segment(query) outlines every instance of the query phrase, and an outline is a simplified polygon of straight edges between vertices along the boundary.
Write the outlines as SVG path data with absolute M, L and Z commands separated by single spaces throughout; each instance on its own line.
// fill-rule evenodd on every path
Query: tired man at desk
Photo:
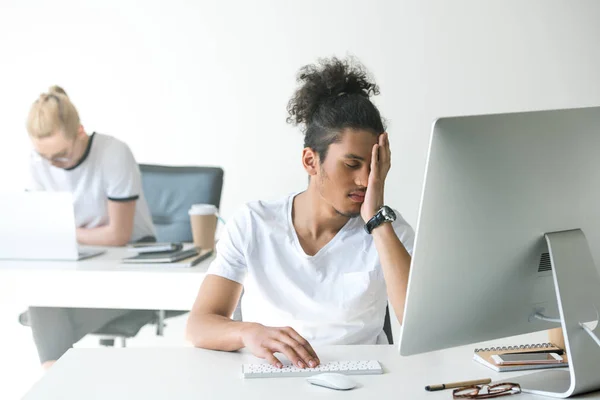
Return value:
M 41 94 L 31 107 L 27 121 L 27 128 L 34 150 L 30 165 L 31 178 L 28 190 L 57 191 L 72 192 L 74 201 L 74 214 L 77 226 L 77 240 L 80 244 L 110 246 L 122 246 L 130 242 L 145 240 L 154 240 L 155 232 L 149 210 L 143 195 L 139 168 L 129 147 L 124 143 L 110 136 L 96 133 L 88 135 L 81 124 L 78 112 L 62 88 L 55 86 L 46 93 Z M 109 322 L 130 312 L 129 310 L 79 309 L 31 307 L 28 312 L 28 322 L 32 329 L 39 356 L 43 366 L 48 367 L 85 334 L 95 331 Z
M 301 68 L 298 78 L 301 84 L 288 104 L 289 122 L 302 125 L 305 136 L 302 164 L 309 177 L 308 189 L 274 201 L 250 202 L 231 218 L 217 246 L 217 255 L 202 284 L 188 320 L 187 333 L 189 340 L 197 347 L 229 351 L 247 347 L 255 356 L 265 359 L 275 366 L 282 367 L 274 353 L 281 352 L 300 369 L 320 363 L 312 345 L 388 343 L 383 328 L 388 298 L 400 322 L 402 321 L 414 236 L 412 228 L 384 202 L 384 183 L 391 164 L 389 140 L 379 112 L 369 97 L 380 92 L 362 66 L 353 60 L 332 59 Z M 242 312 L 244 323 L 230 319 L 243 290 Z

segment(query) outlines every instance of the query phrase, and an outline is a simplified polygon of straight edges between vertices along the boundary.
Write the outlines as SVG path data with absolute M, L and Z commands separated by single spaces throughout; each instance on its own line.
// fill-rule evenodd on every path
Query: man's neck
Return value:
M 306 191 L 301 193 L 294 198 L 292 208 L 292 221 L 296 231 L 306 237 L 316 240 L 324 236 L 333 236 L 348 222 L 349 218 L 341 215 L 329 204 L 325 202 L 316 188 L 309 185 L 309 187 Z

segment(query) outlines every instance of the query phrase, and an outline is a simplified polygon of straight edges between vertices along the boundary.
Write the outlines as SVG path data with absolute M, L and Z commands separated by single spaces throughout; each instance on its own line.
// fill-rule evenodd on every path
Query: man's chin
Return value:
M 344 217 L 351 218 L 356 218 L 360 216 L 360 211 L 356 212 L 357 211 L 341 211 L 336 209 L 335 211 L 340 215 Z

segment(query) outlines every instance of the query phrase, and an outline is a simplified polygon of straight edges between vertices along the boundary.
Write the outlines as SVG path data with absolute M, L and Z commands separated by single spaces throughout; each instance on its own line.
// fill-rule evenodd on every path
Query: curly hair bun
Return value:
M 347 96 L 360 96 L 368 99 L 371 95 L 379 95 L 379 88 L 371 79 L 363 65 L 354 58 L 348 58 L 343 60 L 333 57 L 319 60 L 317 64 L 306 65 L 300 69 L 297 78 L 300 86 L 290 100 L 287 108 L 289 115 L 287 122 L 295 125 L 300 124 L 310 124 L 315 114 L 321 105 L 328 103 L 335 103 L 341 98 Z

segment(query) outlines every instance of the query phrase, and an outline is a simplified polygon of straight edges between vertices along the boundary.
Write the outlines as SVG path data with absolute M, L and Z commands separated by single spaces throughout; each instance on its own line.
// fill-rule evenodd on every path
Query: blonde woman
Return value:
M 92 245 L 122 246 L 129 242 L 155 235 L 154 229 L 148 207 L 143 196 L 139 169 L 131 151 L 126 144 L 113 137 L 97 133 L 87 134 L 81 124 L 78 113 L 63 89 L 54 86 L 35 101 L 31 108 L 27 122 L 27 129 L 35 151 L 31 164 L 31 190 L 60 191 L 68 191 L 73 193 L 78 243 Z
M 62 88 L 54 86 L 36 100 L 31 107 L 27 121 L 27 128 L 34 150 L 30 166 L 31 178 L 28 190 L 57 191 L 67 191 L 73 193 L 75 218 L 77 226 L 77 239 L 79 243 L 88 245 L 121 246 L 130 242 L 154 240 L 155 232 L 148 207 L 143 195 L 139 168 L 130 149 L 126 144 L 111 136 L 95 133 L 88 135 L 81 124 L 78 112 Z M 48 367 L 76 342 L 88 333 L 94 332 L 112 320 L 132 311 L 125 310 L 77 309 L 30 307 L 28 317 L 42 365 Z

